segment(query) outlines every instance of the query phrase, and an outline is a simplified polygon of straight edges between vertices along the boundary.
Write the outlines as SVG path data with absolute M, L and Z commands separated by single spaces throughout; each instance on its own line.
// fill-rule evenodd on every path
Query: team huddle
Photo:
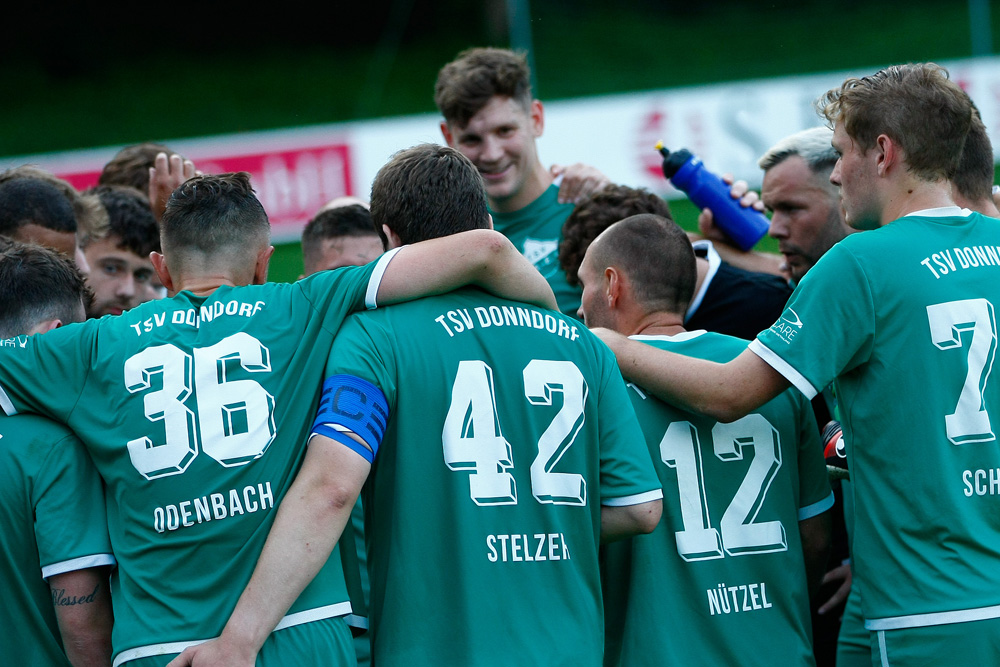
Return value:
M 996 347 L 994 268 L 1000 233 L 992 198 L 992 150 L 973 101 L 935 64 L 898 65 L 830 90 L 818 105 L 829 126 L 798 133 L 763 156 L 763 196 L 784 261 L 728 247 L 705 210 L 698 243 L 672 221 L 665 201 L 643 190 L 612 184 L 590 166 L 542 168 L 533 144 L 543 128 L 543 106 L 532 98 L 525 58 L 501 49 L 472 49 L 441 70 L 435 91 L 446 145 L 423 144 L 399 151 L 377 172 L 368 201 L 339 202 L 319 212 L 303 234 L 306 275 L 294 283 L 268 283 L 271 226 L 246 173 L 201 174 L 179 156 L 158 153 L 144 186 L 143 224 L 158 237 L 142 241 L 114 212 L 136 209 L 115 186 L 100 186 L 109 223 L 83 222 L 86 201 L 40 173 L 0 181 L 0 210 L 23 208 L 11 240 L 0 241 L 0 449 L 5 465 L 5 619 L 20 637 L 7 651 L 22 664 L 125 665 L 804 665 L 829 664 L 814 636 L 818 591 L 830 568 L 834 515 L 843 516 L 849 541 L 835 664 L 905 665 L 1000 661 L 1000 594 L 998 588 L 1000 457 L 989 413 L 999 398 L 989 379 Z M 819 430 L 828 423 L 844 434 L 850 482 L 831 484 Z M 98 308 L 102 291 L 86 272 L 128 276 L 131 292 Z M 29 200 L 75 210 L 81 228 L 45 226 Z M 733 195 L 760 209 L 758 198 L 736 182 Z

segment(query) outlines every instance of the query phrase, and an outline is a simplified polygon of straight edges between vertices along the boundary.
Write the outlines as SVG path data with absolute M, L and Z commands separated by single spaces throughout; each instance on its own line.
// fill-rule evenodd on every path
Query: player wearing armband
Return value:
M 834 501 L 819 445 L 817 426 L 808 402 L 797 392 L 787 391 L 742 419 L 726 424 L 660 402 L 632 384 L 630 395 L 665 492 L 664 515 L 655 532 L 605 546 L 603 567 L 607 629 L 605 665 L 814 665 L 809 597 L 823 573 L 830 542 L 830 510 Z M 715 333 L 684 330 L 684 316 L 695 285 L 695 256 L 685 231 L 658 215 L 642 214 L 614 223 L 589 246 L 578 275 L 583 286 L 582 313 L 587 326 L 606 326 L 651 346 L 701 358 L 728 362 L 746 348 L 745 341 Z
M 598 543 L 651 530 L 658 520 L 662 495 L 628 397 L 610 353 L 575 318 L 465 289 L 384 310 L 384 316 L 350 318 L 340 332 L 330 356 L 319 414 L 304 466 L 282 505 L 257 570 L 219 641 L 188 653 L 194 664 L 242 664 L 226 659 L 236 650 L 244 663 L 251 658 L 240 647 L 258 645 L 307 576 L 337 539 L 363 482 L 371 594 L 372 660 L 378 666 L 555 664 L 600 665 L 603 653 L 603 615 L 598 563 Z M 394 246 L 489 224 L 482 183 L 470 161 L 450 148 L 425 144 L 399 153 L 380 171 L 373 184 L 371 212 Z
M 1000 395 L 990 375 L 996 349 L 996 304 L 1000 303 L 1000 228 L 995 220 L 953 205 L 950 178 L 958 163 L 973 114 L 969 97 L 935 64 L 894 66 L 862 79 L 850 79 L 824 97 L 824 114 L 834 125 L 833 145 L 841 156 L 830 180 L 841 186 L 847 222 L 867 232 L 849 236 L 826 253 L 800 283 L 781 319 L 734 361 L 719 367 L 665 355 L 646 355 L 640 364 L 633 345 L 609 335 L 625 374 L 668 398 L 731 420 L 792 384 L 808 397 L 835 379 L 856 507 L 853 565 L 876 664 L 996 664 L 1000 658 L 1000 511 L 1000 454 L 993 412 Z
M 218 635 L 251 573 L 278 505 L 299 467 L 333 335 L 350 312 L 374 307 L 377 299 L 390 301 L 451 288 L 470 279 L 499 285 L 492 272 L 505 272 L 509 291 L 534 287 L 545 303 L 555 303 L 548 288 L 524 259 L 500 236 L 471 236 L 451 246 L 444 263 L 432 247 L 402 249 L 366 266 L 322 272 L 293 284 L 265 284 L 270 255 L 269 222 L 244 173 L 194 177 L 174 192 L 161 223 L 163 255 L 153 254 L 154 265 L 173 298 L 144 303 L 123 315 L 67 326 L 40 337 L 21 338 L 0 350 L 0 403 L 7 414 L 35 411 L 70 425 L 87 447 L 107 488 L 109 530 L 118 565 L 112 587 L 115 605 L 114 664 L 164 664 L 172 654 Z M 260 654 L 264 664 L 309 664 L 322 654 L 334 664 L 354 664 L 354 651 L 344 618 L 352 612 L 340 557 L 333 557 L 287 610 L 273 639 Z M 425 250 L 435 257 L 432 271 Z

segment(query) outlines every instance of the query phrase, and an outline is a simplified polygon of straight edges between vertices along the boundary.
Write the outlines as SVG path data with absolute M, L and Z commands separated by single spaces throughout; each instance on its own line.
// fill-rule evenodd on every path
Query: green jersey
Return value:
M 829 510 L 834 502 L 811 406 L 798 392 L 786 391 L 755 412 L 728 425 L 683 411 L 658 400 L 631 384 L 630 395 L 664 491 L 663 516 L 654 532 L 605 546 L 604 571 L 607 634 L 605 665 L 814 665 L 808 587 L 798 523 Z M 729 361 L 746 349 L 746 341 L 699 330 L 671 336 L 633 336 L 649 345 L 684 355 L 720 362 Z
M 116 619 L 113 638 L 117 664 L 147 655 L 178 652 L 189 644 L 218 636 L 250 577 L 279 504 L 300 465 L 333 336 L 348 313 L 373 305 L 379 278 L 391 254 L 367 266 L 320 273 L 295 283 L 218 288 L 208 297 L 183 292 L 169 299 L 148 302 L 122 315 L 71 325 L 0 348 L 0 400 L 6 411 L 36 411 L 68 424 L 86 445 L 107 488 L 108 524 L 118 567 L 112 590 Z M 350 613 L 339 556 L 332 559 L 291 608 L 277 628 Z
M 4 592 L 5 604 L 0 607 L 0 624 L 17 634 L 16 640 L 7 641 L 4 651 L 6 663 L 22 665 L 69 665 L 64 652 L 53 604 L 68 602 L 59 590 L 50 590 L 45 578 L 86 568 L 113 565 L 105 515 L 104 499 L 100 479 L 80 442 L 65 427 L 38 416 L 24 415 L 0 419 L 0 508 L 0 586 Z
M 389 404 L 390 418 L 363 495 L 370 578 L 370 609 L 373 664 L 383 667 L 449 664 L 468 666 L 526 664 L 600 665 L 603 649 L 603 615 L 598 563 L 601 505 L 631 505 L 658 499 L 662 494 L 611 351 L 575 319 L 467 289 L 349 318 L 335 341 L 327 374 L 356 376 L 380 388 Z
M 750 347 L 808 397 L 835 379 L 856 507 L 852 558 L 868 630 L 885 630 L 1000 617 L 1000 571 L 996 566 L 1000 543 L 1000 449 L 992 423 L 1000 403 L 1000 384 L 990 378 L 996 347 L 995 304 L 1000 304 L 1000 222 L 954 207 L 917 212 L 875 230 L 849 236 L 829 251 L 803 279 L 781 318 Z
M 559 204 L 558 199 L 559 185 L 553 184 L 547 188 L 543 194 L 526 207 L 511 213 L 500 213 L 491 211 L 495 230 L 504 234 L 538 270 L 549 283 L 555 295 L 561 312 L 575 318 L 581 302 L 581 290 L 569 285 L 558 261 L 558 249 L 562 236 L 562 227 L 574 208 L 573 204 Z

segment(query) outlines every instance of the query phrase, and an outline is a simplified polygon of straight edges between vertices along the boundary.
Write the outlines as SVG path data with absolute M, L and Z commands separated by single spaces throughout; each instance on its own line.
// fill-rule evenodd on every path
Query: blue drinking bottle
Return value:
M 718 176 L 707 170 L 701 160 L 685 148 L 671 152 L 660 142 L 655 146 L 664 157 L 662 168 L 664 175 L 675 187 L 684 192 L 699 209 L 707 208 L 711 210 L 716 225 L 744 251 L 750 250 L 767 232 L 770 221 L 764 214 L 754 209 L 741 206 L 738 200 L 732 198 L 730 194 L 731 187 Z

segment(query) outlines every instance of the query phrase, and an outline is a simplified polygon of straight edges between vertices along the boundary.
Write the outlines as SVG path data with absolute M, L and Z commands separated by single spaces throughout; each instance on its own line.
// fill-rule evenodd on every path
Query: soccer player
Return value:
M 108 214 L 109 225 L 105 235 L 98 237 L 85 234 L 83 241 L 83 252 L 91 269 L 87 283 L 93 291 L 94 299 L 87 311 L 90 318 L 119 314 L 149 300 L 162 298 L 165 293 L 150 259 L 150 253 L 160 251 L 159 228 L 146 197 L 135 189 L 127 186 L 103 185 L 86 190 L 85 194 L 97 197 Z
M 994 309 L 1000 298 L 997 275 L 1000 230 L 994 220 L 953 205 L 951 176 L 958 165 L 973 113 L 968 96 L 935 64 L 913 64 L 889 67 L 865 78 L 851 79 L 825 95 L 823 113 L 834 126 L 833 145 L 841 156 L 830 179 L 841 186 L 847 223 L 866 233 L 852 234 L 827 251 L 800 284 L 781 319 L 733 361 L 719 365 L 645 349 L 610 332 L 604 335 L 615 348 L 624 374 L 675 403 L 727 420 L 736 419 L 792 385 L 810 397 L 833 380 L 836 386 L 856 503 L 853 564 L 875 661 L 893 665 L 924 664 L 930 661 L 994 664 L 1000 652 L 1000 576 L 996 567 L 1000 521 L 995 505 L 1000 454 L 990 414 L 1000 397 L 990 377 L 996 338 Z
M 623 383 L 609 353 L 574 319 L 469 289 L 384 310 L 385 317 L 356 317 L 345 323 L 331 352 L 323 398 L 305 464 L 282 507 L 258 568 L 220 642 L 206 647 L 203 665 L 236 654 L 246 663 L 297 590 L 332 547 L 366 478 L 364 501 L 371 582 L 372 663 L 380 666 L 553 664 L 600 665 L 603 652 L 602 611 L 598 564 L 598 543 L 653 529 L 660 515 L 661 492 Z M 490 225 L 481 180 L 471 162 L 448 147 L 422 145 L 398 153 L 375 177 L 371 203 L 373 219 L 382 226 L 389 247 Z
M 244 173 L 194 177 L 174 191 L 161 223 L 162 254 L 154 254 L 154 266 L 172 298 L 147 302 L 123 314 L 67 326 L 0 349 L 0 404 L 8 414 L 33 410 L 70 425 L 87 447 L 107 487 L 109 530 L 118 565 L 111 587 L 117 616 L 113 638 L 116 664 L 162 664 L 185 647 L 219 634 L 251 572 L 275 511 L 300 464 L 333 335 L 350 311 L 453 288 L 471 280 L 514 294 L 532 294 L 549 307 L 556 305 L 547 284 L 503 236 L 485 230 L 404 248 L 366 266 L 323 272 L 293 284 L 265 284 L 271 252 L 269 222 Z M 354 652 L 343 616 L 351 611 L 338 558 L 332 558 L 310 588 L 302 593 L 261 655 L 264 663 L 308 664 L 322 654 L 336 664 L 353 664 Z
M 629 393 L 665 493 L 663 517 L 655 532 L 605 546 L 604 572 L 607 637 L 604 665 L 728 664 L 735 665 L 813 665 L 809 596 L 824 572 L 829 542 L 829 510 L 834 501 L 820 447 L 818 430 L 808 402 L 791 389 L 731 425 L 673 408 L 631 384 Z M 587 326 L 606 327 L 651 346 L 701 358 L 727 361 L 746 349 L 744 340 L 709 332 L 684 330 L 684 317 L 696 283 L 695 256 L 686 233 L 669 220 L 644 213 L 612 224 L 589 246 L 578 274 L 583 287 L 582 312 Z
M 101 481 L 82 444 L 66 427 L 34 414 L 0 419 L 0 470 L 4 474 L 0 490 L 2 549 L 0 583 L 6 601 L 0 608 L 0 621 L 11 635 L 4 648 L 4 662 L 13 665 L 110 665 L 112 613 L 109 582 L 110 568 L 115 562 L 111 554 Z M 84 320 L 85 281 L 70 259 L 37 245 L 0 240 L 0 346 L 15 345 L 14 336 L 40 334 L 65 324 Z
M 536 141 L 544 131 L 544 109 L 542 103 L 532 96 L 529 67 L 525 56 L 505 49 L 475 48 L 464 51 L 440 70 L 435 87 L 435 102 L 444 119 L 440 128 L 447 144 L 461 152 L 475 164 L 485 183 L 489 206 L 496 230 L 505 234 L 550 282 L 563 313 L 575 315 L 579 305 L 580 290 L 568 284 L 556 260 L 562 225 L 573 209 L 573 198 L 564 202 L 560 187 L 569 187 L 570 167 L 558 183 L 552 171 L 544 169 L 538 155 Z M 579 170 L 572 178 L 584 183 L 579 189 L 579 199 L 608 182 L 596 169 L 574 164 Z
M 354 198 L 343 197 L 341 204 L 334 200 L 322 208 L 307 224 L 303 231 L 301 242 L 304 269 L 306 277 L 320 270 L 327 270 L 344 266 L 364 265 L 383 253 L 382 243 L 373 225 L 368 205 Z

